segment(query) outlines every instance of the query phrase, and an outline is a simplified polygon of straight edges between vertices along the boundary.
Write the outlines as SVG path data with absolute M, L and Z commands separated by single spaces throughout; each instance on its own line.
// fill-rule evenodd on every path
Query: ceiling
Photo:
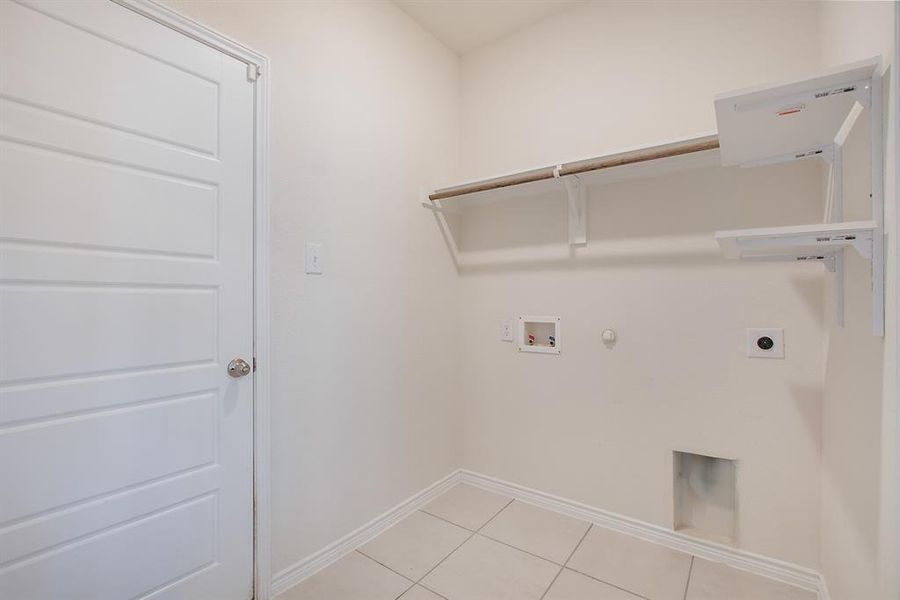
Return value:
M 577 4 L 584 0 L 393 0 L 400 8 L 455 52 L 462 54 L 508 35 Z

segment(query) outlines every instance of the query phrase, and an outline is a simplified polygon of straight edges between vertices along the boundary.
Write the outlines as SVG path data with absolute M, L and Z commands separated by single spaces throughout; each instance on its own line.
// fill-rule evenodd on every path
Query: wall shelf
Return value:
M 717 232 L 714 236 L 727 257 L 748 260 L 819 261 L 834 274 L 835 318 L 838 325 L 843 325 L 843 256 L 845 248 L 852 248 L 872 264 L 872 329 L 875 336 L 884 336 L 883 129 L 883 103 L 879 56 L 829 70 L 797 81 L 736 91 L 717 96 L 715 102 L 722 165 L 750 167 L 813 158 L 822 159 L 831 166 L 827 202 L 829 223 Z M 843 223 L 843 146 L 864 108 L 869 108 L 871 153 L 871 220 Z
M 856 101 L 866 106 L 870 104 L 872 79 L 880 62 L 879 57 L 866 60 L 836 68 L 796 81 L 769 86 L 761 86 L 717 95 L 714 103 L 721 148 L 722 166 L 744 165 L 802 154 L 816 156 L 818 151 L 830 147 Z
M 811 225 L 764 228 L 716 232 L 715 237 L 727 258 L 762 260 L 768 258 L 780 260 L 791 259 L 800 261 L 805 260 L 824 260 L 845 248 L 852 247 L 865 258 L 870 260 L 872 253 L 873 237 L 878 225 L 873 221 L 861 221 Z

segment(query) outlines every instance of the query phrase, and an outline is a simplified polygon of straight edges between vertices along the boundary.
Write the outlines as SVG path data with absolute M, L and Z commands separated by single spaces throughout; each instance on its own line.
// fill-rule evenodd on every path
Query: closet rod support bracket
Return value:
M 554 169 L 554 177 L 563 181 L 567 194 L 569 245 L 583 245 L 587 243 L 586 226 L 586 189 L 583 181 L 577 175 L 560 176 L 560 165 Z
M 429 201 L 430 202 L 421 202 L 422 207 L 434 212 L 438 213 L 449 214 L 455 214 L 459 211 L 441 207 L 436 204 Z

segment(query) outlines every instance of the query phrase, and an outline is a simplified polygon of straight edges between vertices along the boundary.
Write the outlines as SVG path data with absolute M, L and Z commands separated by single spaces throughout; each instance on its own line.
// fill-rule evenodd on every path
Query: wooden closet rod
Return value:
M 684 141 L 594 158 L 559 165 L 558 176 L 575 175 L 615 167 L 672 157 L 720 148 L 717 134 Z M 473 193 L 497 189 L 556 178 L 557 165 L 487 180 L 469 183 L 437 190 L 428 196 L 431 201 L 441 200 Z

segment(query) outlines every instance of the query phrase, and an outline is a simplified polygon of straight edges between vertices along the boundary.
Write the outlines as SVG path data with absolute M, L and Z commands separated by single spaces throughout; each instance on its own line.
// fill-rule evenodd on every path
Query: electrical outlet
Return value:
M 322 253 L 322 243 L 315 243 L 309 242 L 306 244 L 305 261 L 305 272 L 308 274 L 323 274 Z
M 503 341 L 510 342 L 514 341 L 514 335 L 513 324 L 512 320 L 505 320 L 501 325 L 501 340 Z
M 746 330 L 746 352 L 748 357 L 753 358 L 774 358 L 783 359 L 785 355 L 784 346 L 784 338 L 783 329 L 779 328 L 755 328 Z

